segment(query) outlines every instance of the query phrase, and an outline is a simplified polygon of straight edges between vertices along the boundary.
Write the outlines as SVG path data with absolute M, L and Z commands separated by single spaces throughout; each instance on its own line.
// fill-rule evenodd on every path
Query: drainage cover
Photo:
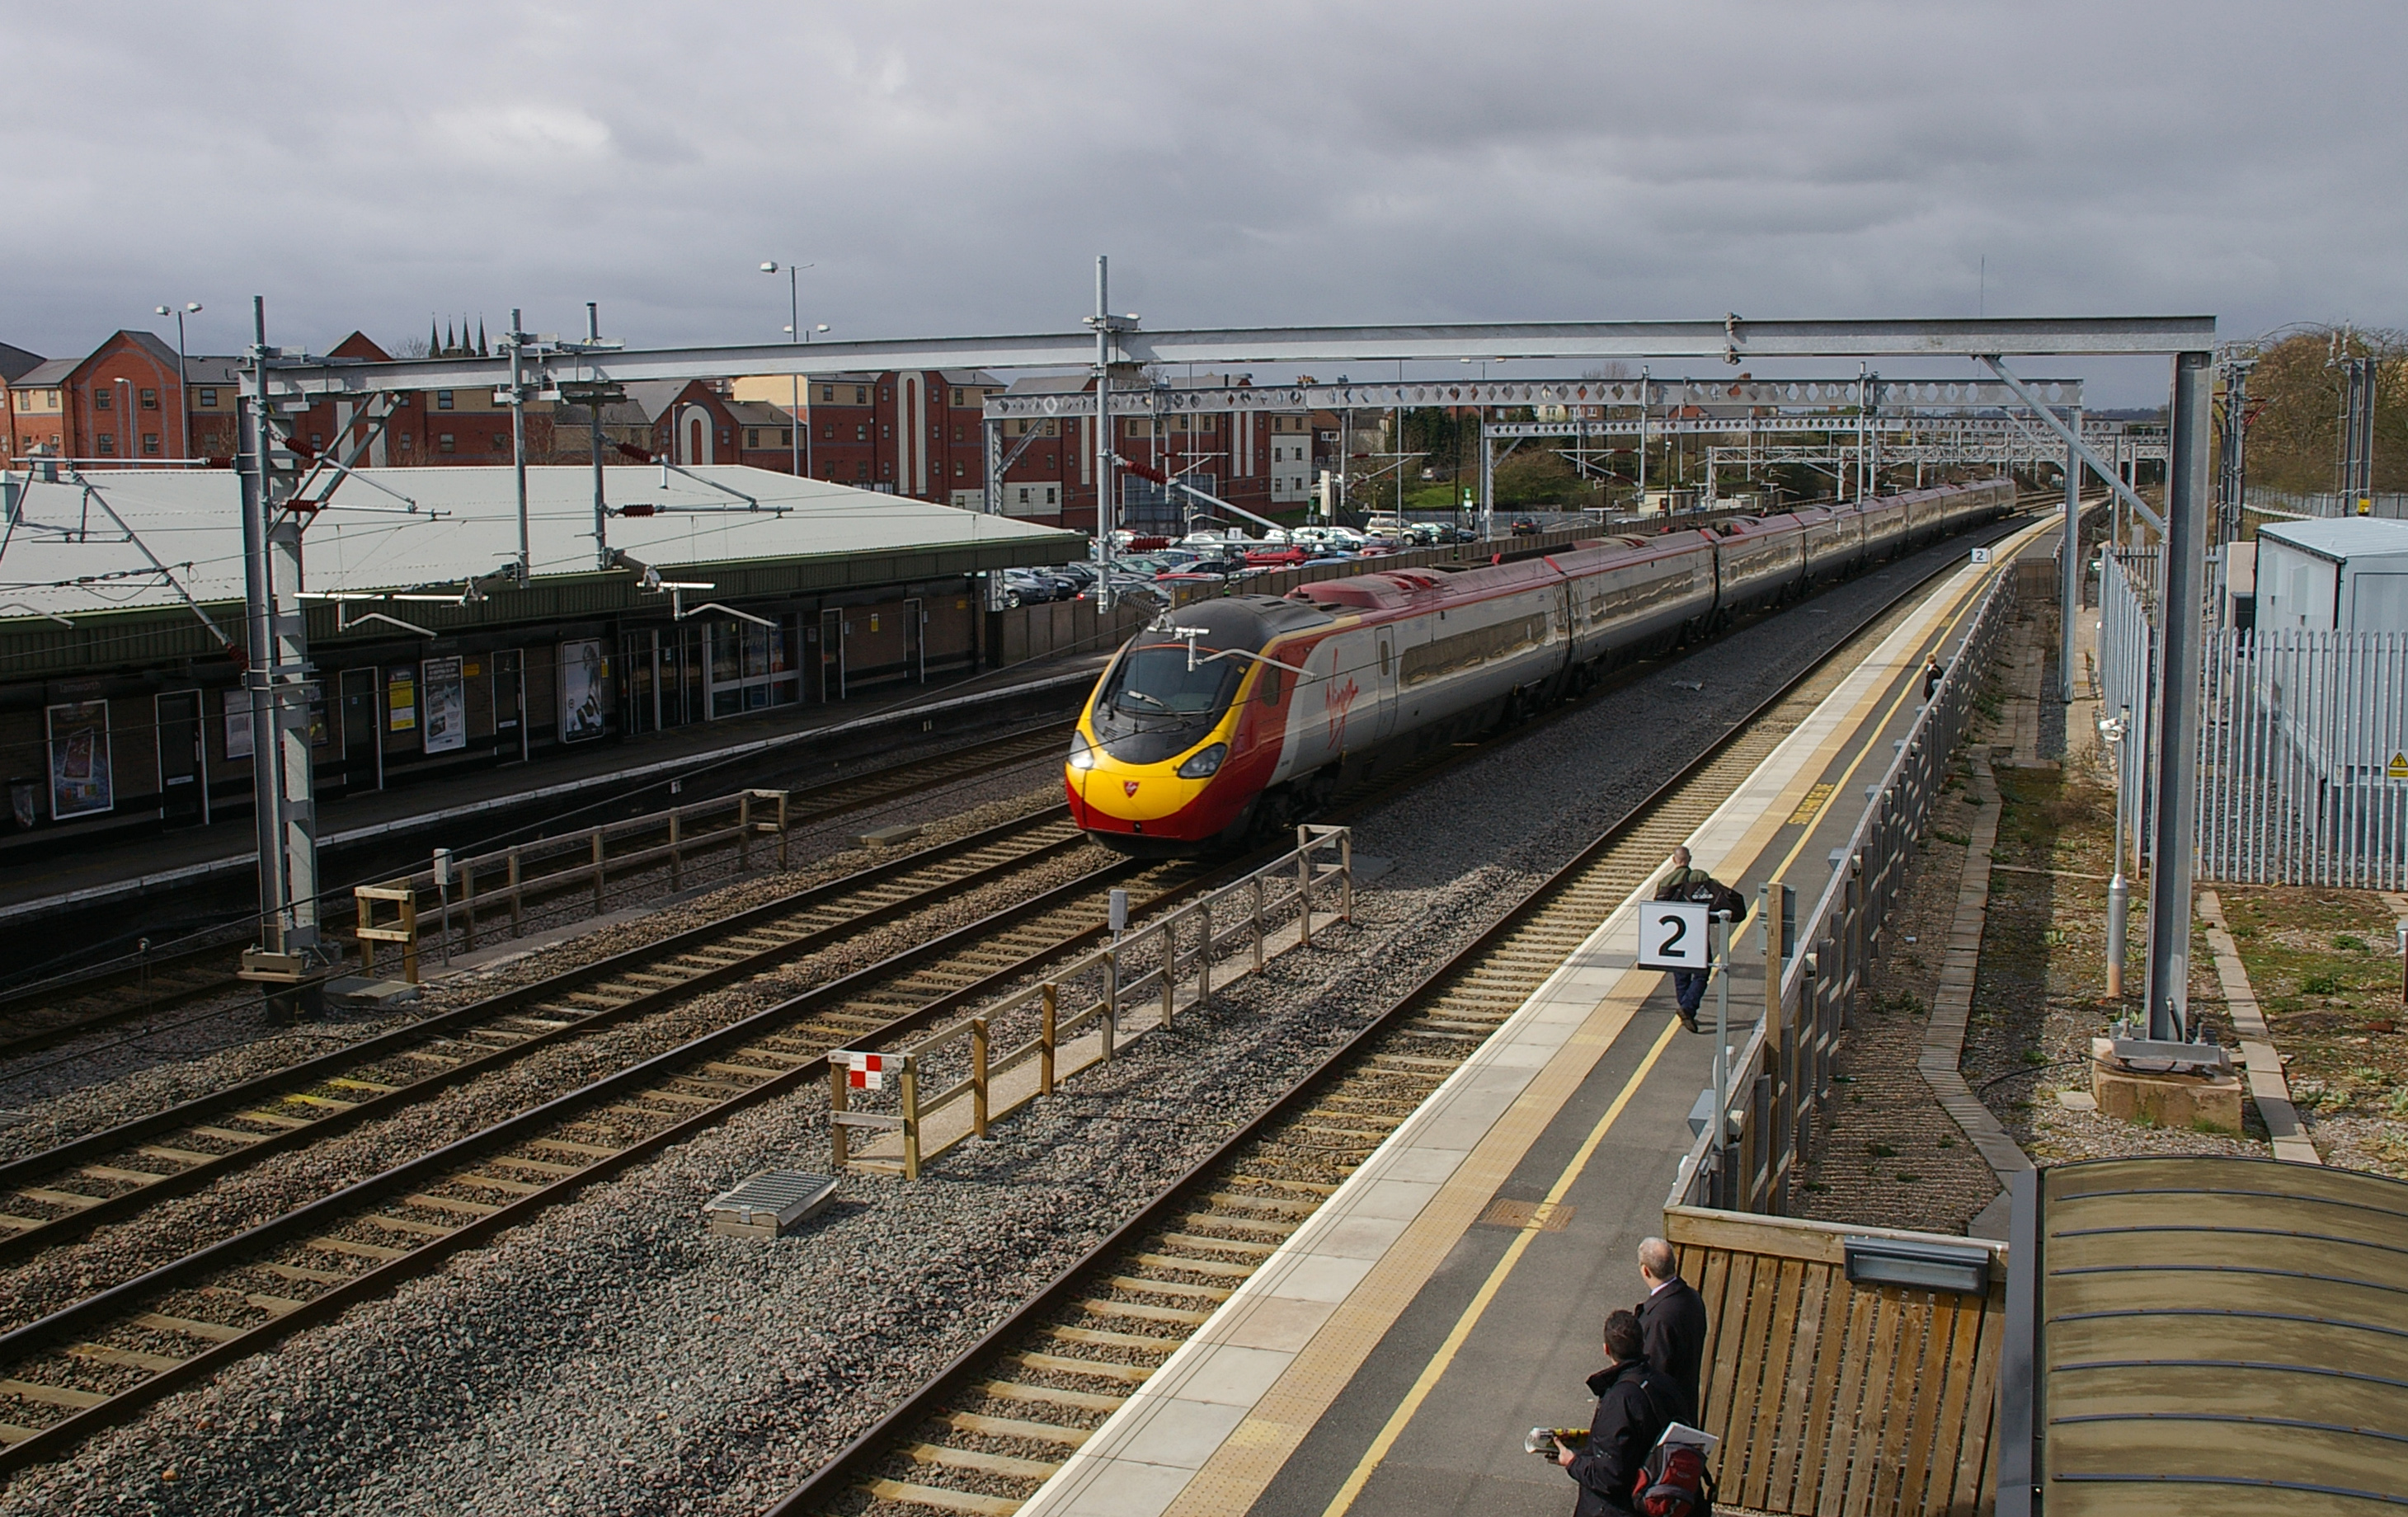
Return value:
M 772 1168 L 748 1178 L 734 1188 L 711 1200 L 704 1209 L 711 1230 L 721 1235 L 755 1238 L 778 1238 L 825 1207 L 838 1188 L 838 1181 L 833 1177 Z

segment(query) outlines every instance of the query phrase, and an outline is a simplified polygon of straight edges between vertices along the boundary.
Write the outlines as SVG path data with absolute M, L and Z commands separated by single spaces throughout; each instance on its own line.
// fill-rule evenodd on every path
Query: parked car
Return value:
M 1009 568 L 1002 571 L 1005 588 L 1005 604 L 1009 607 L 1045 603 L 1071 598 L 1077 594 L 1077 588 L 1066 580 L 1025 568 Z

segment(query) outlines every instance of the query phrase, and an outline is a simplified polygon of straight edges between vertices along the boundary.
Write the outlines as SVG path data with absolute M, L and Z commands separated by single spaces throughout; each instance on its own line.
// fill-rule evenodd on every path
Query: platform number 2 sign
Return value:
M 1637 966 L 1646 968 L 1703 970 L 1710 966 L 1709 908 L 1705 903 L 1655 901 L 1642 904 L 1640 914 L 1640 941 Z

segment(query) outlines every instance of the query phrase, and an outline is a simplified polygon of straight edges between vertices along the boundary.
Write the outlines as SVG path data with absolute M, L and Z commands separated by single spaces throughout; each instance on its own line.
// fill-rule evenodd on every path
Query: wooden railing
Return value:
M 733 852 L 738 872 L 752 868 L 755 850 L 773 851 L 777 866 L 787 867 L 790 817 L 787 791 L 746 790 L 720 797 L 606 823 L 577 832 L 449 861 L 448 880 L 439 880 L 435 867 L 355 891 L 359 923 L 371 923 L 372 902 L 398 904 L 407 929 L 387 925 L 357 934 L 363 972 L 372 972 L 376 943 L 400 943 L 408 981 L 415 984 L 430 917 L 446 941 L 456 924 L 462 952 L 474 949 L 481 934 L 498 931 L 505 913 L 510 937 L 523 935 L 529 906 L 556 904 L 563 896 L 590 894 L 592 915 L 606 910 L 610 879 L 666 866 L 671 891 L 681 890 L 692 866 L 723 852 Z
M 1702 1426 L 1722 1439 L 1713 1463 L 1723 1503 L 1767 1511 L 1832 1517 L 1974 1517 L 1991 1496 L 1993 1405 L 2005 1308 L 2005 1245 L 1978 1240 L 1668 1205 L 1663 1234 L 1677 1251 L 1681 1274 L 1703 1295 L 1709 1320 L 1701 1389 Z M 1845 1265 L 1851 1238 L 1968 1247 L 1991 1253 L 1987 1291 L 1971 1295 L 1851 1281 Z
M 851 1134 L 862 1129 L 900 1134 L 899 1172 L 914 1181 L 924 1165 L 963 1141 L 986 1136 L 991 1123 L 1054 1092 L 1062 1079 L 1115 1057 L 1118 1041 L 1131 1016 L 1151 1012 L 1150 1025 L 1171 1026 L 1182 1000 L 1191 1006 L 1235 980 L 1258 972 L 1285 946 L 1310 946 L 1318 911 L 1323 924 L 1353 919 L 1352 833 L 1344 827 L 1298 827 L 1298 847 L 1244 877 L 1137 928 L 896 1053 L 836 1051 L 829 1055 L 832 1164 L 839 1170 L 853 1163 L 887 1164 L 855 1156 Z M 880 1088 L 893 1076 L 897 1106 L 891 1111 L 869 1110 L 851 1080 L 875 1059 Z M 995 1027 L 1009 1017 L 1025 1023 L 1034 1015 L 1032 1035 L 998 1052 L 994 1047 Z M 1093 1054 L 1065 1067 L 1062 1051 L 1094 1032 Z M 935 1092 L 923 1091 L 924 1078 L 939 1064 L 960 1076 Z M 939 1120 L 967 1102 L 967 1119 Z M 1034 1062 L 1034 1077 L 1007 1078 Z

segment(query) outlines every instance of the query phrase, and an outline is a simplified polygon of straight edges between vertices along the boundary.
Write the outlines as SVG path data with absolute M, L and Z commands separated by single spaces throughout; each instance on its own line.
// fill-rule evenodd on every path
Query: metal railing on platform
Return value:
M 916 1181 L 924 1166 L 966 1140 L 986 1137 L 992 1123 L 1055 1092 L 1061 1081 L 1113 1058 L 1131 1017 L 1151 1011 L 1150 1026 L 1170 1027 L 1182 1002 L 1191 1007 L 1265 966 L 1287 947 L 1311 945 L 1315 928 L 1353 920 L 1354 886 L 1350 829 L 1308 825 L 1297 828 L 1297 846 L 1239 880 L 1184 904 L 963 1018 L 896 1052 L 841 1050 L 829 1053 L 831 1155 L 837 1171 L 850 1165 L 890 1169 Z M 856 1154 L 853 1134 L 862 1131 L 899 1134 L 900 1152 L 893 1159 Z M 884 1090 L 891 1075 L 896 1095 L 894 1110 L 868 1109 L 867 1092 Z M 1031 1030 L 1021 1041 L 996 1051 L 996 1029 L 1007 1023 Z M 1065 1052 L 1092 1035 L 1092 1051 L 1068 1064 Z M 952 1081 L 930 1093 L 928 1080 L 949 1075 Z M 966 1118 L 952 1112 L 967 1102 Z
M 1759 930 L 1770 925 L 1765 1013 L 1731 1063 L 1720 1133 L 1709 1114 L 1682 1166 L 1670 1204 L 1784 1214 L 1811 1142 L 1814 1111 L 1828 1093 L 1832 1054 L 1870 962 L 1882 949 L 1885 922 L 1947 777 L 1952 752 L 1970 722 L 2015 601 L 2015 575 L 1996 575 L 1930 701 L 1920 708 L 1881 780 L 1866 789 L 1866 808 L 1845 847 L 1833 851 L 1830 880 L 1798 927 L 1795 952 L 1782 960 L 1783 925 L 1759 913 Z

